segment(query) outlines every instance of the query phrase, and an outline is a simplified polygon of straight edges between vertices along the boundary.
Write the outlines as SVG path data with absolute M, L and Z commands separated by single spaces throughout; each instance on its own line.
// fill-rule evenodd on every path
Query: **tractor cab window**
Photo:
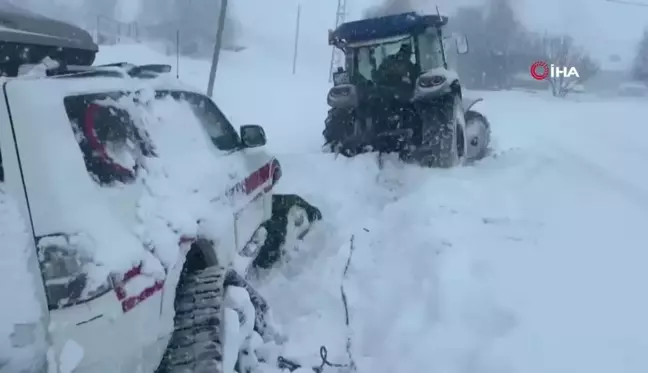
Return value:
M 357 51 L 357 70 L 359 75 L 367 81 L 372 81 L 372 74 L 375 70 L 375 60 L 373 57 L 374 51 L 370 48 L 359 48 Z
M 406 69 L 416 66 L 416 57 L 414 53 L 414 44 L 411 37 L 403 37 L 396 39 L 391 39 L 376 43 L 356 47 L 355 53 L 357 74 L 361 79 L 369 82 L 378 83 L 383 80 L 385 74 L 394 72 L 393 65 L 399 65 Z
M 432 32 L 426 32 L 418 36 L 421 71 L 423 72 L 444 66 L 443 59 L 443 45 L 440 41 L 436 33 Z

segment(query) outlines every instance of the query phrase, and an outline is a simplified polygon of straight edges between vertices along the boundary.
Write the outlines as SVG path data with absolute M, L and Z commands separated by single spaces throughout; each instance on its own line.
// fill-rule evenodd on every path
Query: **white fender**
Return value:
M 483 98 L 474 98 L 463 96 L 462 99 L 462 105 L 464 112 L 466 112 L 470 110 L 473 106 L 479 102 L 483 101 Z

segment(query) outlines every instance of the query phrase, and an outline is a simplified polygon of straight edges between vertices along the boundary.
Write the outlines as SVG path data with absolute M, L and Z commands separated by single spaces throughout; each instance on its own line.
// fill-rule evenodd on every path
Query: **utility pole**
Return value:
M 300 26 L 301 4 L 300 2 L 297 7 L 296 27 L 295 36 L 294 50 L 293 63 L 292 71 L 293 75 L 296 73 L 296 69 L 298 50 L 299 38 Z
M 334 47 L 332 47 L 331 59 L 329 73 L 329 82 L 331 82 L 333 73 L 335 67 L 339 66 L 344 65 L 344 56 L 342 52 L 338 50 Z M 335 28 L 336 28 L 346 21 L 346 13 L 347 0 L 338 0 L 338 3 L 336 13 L 336 19 Z
M 208 85 L 207 92 L 208 97 L 211 97 L 213 93 L 214 84 L 220 52 L 225 21 L 227 9 L 228 0 L 220 0 L 221 4 L 220 8 L 220 12 L 218 22 L 218 27 L 216 37 L 216 41 L 213 56 Z

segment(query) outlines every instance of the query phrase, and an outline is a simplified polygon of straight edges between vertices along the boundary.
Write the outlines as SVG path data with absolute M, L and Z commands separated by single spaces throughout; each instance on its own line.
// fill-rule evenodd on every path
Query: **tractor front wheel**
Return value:
M 487 154 L 490 141 L 491 133 L 490 125 L 485 116 L 475 111 L 468 110 L 465 115 L 468 147 L 467 158 L 471 161 L 475 161 L 484 158 Z

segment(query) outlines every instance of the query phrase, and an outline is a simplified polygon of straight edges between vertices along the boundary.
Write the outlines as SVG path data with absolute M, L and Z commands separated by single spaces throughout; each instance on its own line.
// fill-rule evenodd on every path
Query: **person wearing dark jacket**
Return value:
M 390 86 L 398 86 L 404 83 L 411 85 L 413 85 L 417 76 L 417 69 L 415 64 L 411 62 L 412 48 L 410 44 L 403 44 L 400 48 L 398 52 L 385 58 L 378 69 L 377 74 L 377 83 Z

